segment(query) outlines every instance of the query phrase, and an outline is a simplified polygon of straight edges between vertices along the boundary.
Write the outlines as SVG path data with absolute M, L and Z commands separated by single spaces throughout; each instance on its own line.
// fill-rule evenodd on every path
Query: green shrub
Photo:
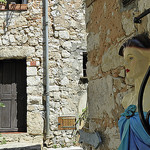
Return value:
M 6 5 L 7 4 L 7 0 L 0 0 L 0 4 L 2 4 Z
M 57 145 L 53 145 L 53 148 L 57 148 Z
M 6 144 L 6 139 L 2 137 L 1 133 L 0 136 L 0 145 L 5 144 Z
M 4 104 L 0 102 L 0 107 L 5 107 L 5 105 Z

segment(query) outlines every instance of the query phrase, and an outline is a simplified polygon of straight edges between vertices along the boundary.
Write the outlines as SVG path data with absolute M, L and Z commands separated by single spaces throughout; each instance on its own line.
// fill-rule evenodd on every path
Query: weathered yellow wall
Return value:
M 150 31 L 150 15 L 143 18 L 142 23 L 138 25 L 133 23 L 133 18 L 140 14 L 146 9 L 150 8 L 149 0 L 138 0 L 124 8 L 123 8 L 121 4 L 121 0 L 86 0 L 86 18 L 88 37 L 88 55 L 87 72 L 89 81 L 88 90 L 88 100 L 89 122 L 89 131 L 100 131 L 102 138 L 102 143 L 99 148 L 99 150 L 116 150 L 120 144 L 120 140 L 118 126 L 118 120 L 123 110 L 121 103 L 123 97 L 128 91 L 132 90 L 133 85 L 128 82 L 126 82 L 124 66 L 123 67 L 124 59 L 118 55 L 118 51 L 122 43 L 127 39 L 138 33 L 145 31 Z M 87 147 L 90 148 L 90 146 Z

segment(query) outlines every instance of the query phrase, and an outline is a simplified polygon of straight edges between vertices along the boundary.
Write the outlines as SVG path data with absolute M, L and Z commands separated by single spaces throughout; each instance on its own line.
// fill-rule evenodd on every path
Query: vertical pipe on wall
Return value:
M 44 34 L 45 32 L 45 38 L 44 36 L 45 40 L 45 72 L 46 74 L 45 73 L 46 77 L 45 75 L 46 81 L 46 138 L 48 138 L 50 134 L 49 125 L 49 116 L 50 112 L 49 107 L 49 72 L 48 63 L 49 59 L 48 54 L 49 56 L 48 49 L 48 0 L 45 0 L 44 5 L 45 3 L 44 9 L 45 7 L 45 13 L 44 11 L 45 15 L 44 22 L 45 26 L 45 30 Z

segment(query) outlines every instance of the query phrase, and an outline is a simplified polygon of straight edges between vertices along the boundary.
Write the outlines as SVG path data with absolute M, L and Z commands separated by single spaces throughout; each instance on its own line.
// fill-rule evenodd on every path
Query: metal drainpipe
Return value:
M 46 139 L 48 139 L 50 135 L 49 126 L 49 116 L 50 112 L 49 107 L 49 72 L 48 63 L 49 59 L 48 54 L 49 56 L 48 49 L 48 0 L 45 0 L 45 7 L 44 5 L 45 11 L 45 15 L 44 22 L 45 26 L 45 30 L 44 34 L 45 32 L 45 38 L 44 36 L 45 40 L 45 68 L 46 78 L 45 76 L 46 80 Z

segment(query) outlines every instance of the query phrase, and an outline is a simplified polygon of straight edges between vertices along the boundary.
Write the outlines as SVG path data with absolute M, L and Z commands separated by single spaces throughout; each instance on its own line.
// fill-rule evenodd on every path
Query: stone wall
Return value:
M 43 144 L 43 136 L 44 124 L 43 115 L 45 110 L 43 103 L 43 47 L 42 49 L 43 43 L 43 35 L 42 28 L 43 28 L 41 15 L 42 11 L 42 5 L 43 5 L 41 1 L 37 1 L 38 7 L 37 5 L 35 10 L 35 3 L 29 2 L 27 11 L 0 11 L 0 38 L 0 59 L 21 59 L 26 58 L 26 62 L 27 68 L 26 67 L 27 81 L 27 85 L 26 89 L 27 93 L 27 133 L 7 134 L 2 134 L 6 139 L 7 143 L 12 142 L 22 142 L 39 143 Z M 36 62 L 35 66 L 30 62 Z
M 128 91 L 132 90 L 132 82 L 127 81 L 125 77 L 125 72 L 123 64 L 123 58 L 118 55 L 118 51 L 122 43 L 130 37 L 144 31 L 149 31 L 150 29 L 149 25 L 150 21 L 150 16 L 147 16 L 142 19 L 142 23 L 138 25 L 133 23 L 133 18 L 137 16 L 150 7 L 148 0 L 142 1 L 143 0 L 136 1 L 136 0 L 124 8 L 120 0 L 111 0 L 113 1 L 106 0 L 102 1 L 96 0 L 86 0 L 86 23 L 88 35 L 87 42 L 88 57 L 87 70 L 89 82 L 88 87 L 88 94 L 89 128 L 89 132 L 99 131 L 101 135 L 102 139 L 102 143 L 98 149 L 101 150 L 116 150 L 120 144 L 120 140 L 118 126 L 118 120 L 123 110 L 121 105 L 121 101 L 123 97 Z M 87 146 L 87 149 L 95 149 L 88 146 Z
M 51 109 L 50 115 L 51 141 L 51 145 L 57 145 L 57 147 L 62 146 L 67 146 L 71 145 L 77 141 L 71 136 L 73 130 L 67 131 L 63 130 L 61 131 L 57 131 L 58 126 L 57 124 L 59 116 L 69 116 L 67 115 L 77 116 L 78 110 L 78 106 L 79 102 L 83 95 L 85 95 L 86 91 L 87 84 L 80 84 L 80 77 L 83 77 L 83 52 L 86 52 L 86 34 L 85 27 L 86 29 L 85 22 L 85 7 L 82 0 L 78 0 L 74 1 L 70 0 L 58 0 L 54 1 L 51 1 L 51 15 L 52 33 L 50 39 L 50 43 L 49 48 L 51 52 L 50 53 L 50 100 L 51 98 L 50 105 L 50 111 Z M 86 97 L 85 100 L 86 102 Z
M 87 84 L 80 84 L 79 82 L 81 77 L 83 77 L 83 52 L 86 52 L 86 43 L 85 20 L 84 16 L 85 14 L 84 6 L 82 0 L 75 1 L 65 0 L 51 0 L 49 3 L 49 67 L 50 89 L 50 140 L 48 145 L 52 147 L 69 146 L 74 144 L 75 142 L 71 135 L 72 130 L 66 130 L 58 131 L 58 117 L 63 115 L 67 116 L 70 115 L 77 116 L 78 112 L 78 104 L 81 97 L 86 94 L 86 90 Z M 44 120 L 45 116 L 44 76 L 45 70 L 44 72 L 43 39 L 43 5 L 42 1 L 32 1 L 28 0 L 28 11 L 0 11 L 0 59 L 21 59 L 26 58 L 27 70 L 26 68 L 27 76 L 27 133 L 3 134 L 6 139 L 7 143 L 12 142 L 18 142 L 43 143 L 45 128 Z

